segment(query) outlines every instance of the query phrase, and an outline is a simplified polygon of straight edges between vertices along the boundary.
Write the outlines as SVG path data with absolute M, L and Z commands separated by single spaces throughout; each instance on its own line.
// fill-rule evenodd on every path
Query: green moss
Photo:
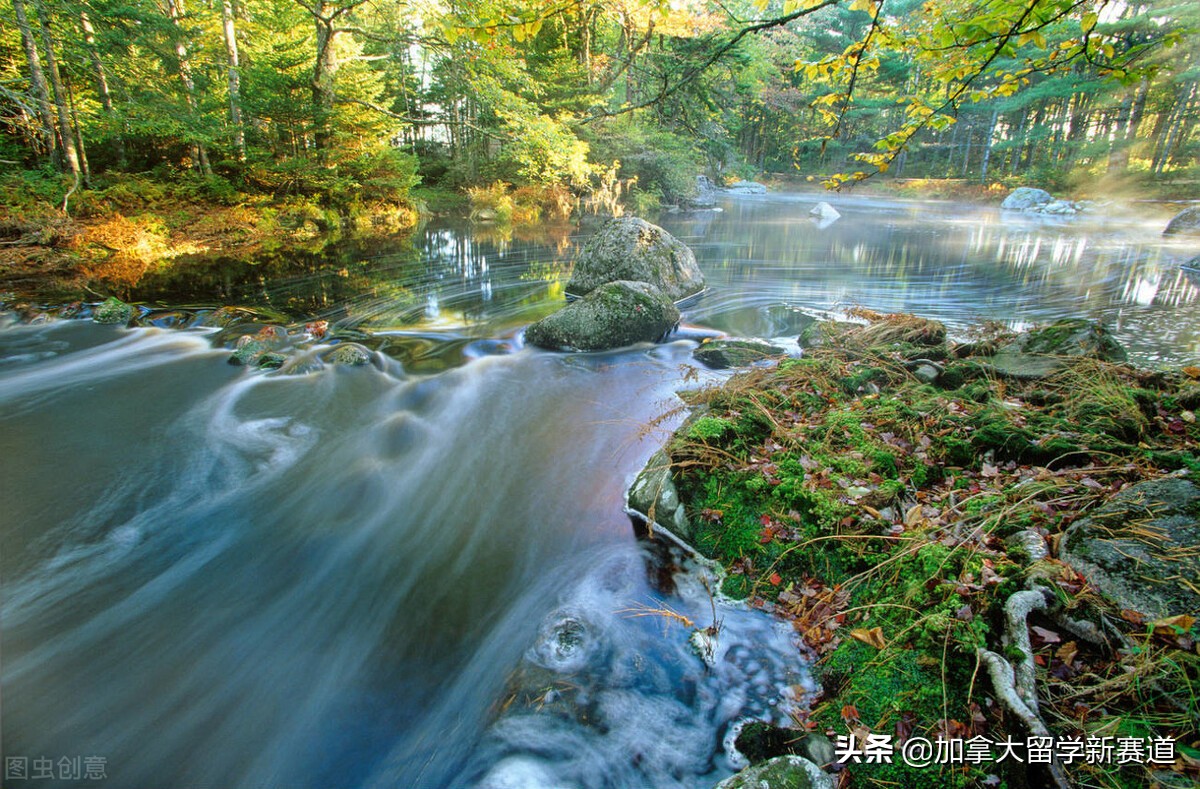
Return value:
M 728 434 L 733 432 L 735 428 L 734 423 L 726 419 L 716 417 L 706 416 L 698 419 L 692 424 L 688 432 L 689 438 L 704 441 L 716 441 Z

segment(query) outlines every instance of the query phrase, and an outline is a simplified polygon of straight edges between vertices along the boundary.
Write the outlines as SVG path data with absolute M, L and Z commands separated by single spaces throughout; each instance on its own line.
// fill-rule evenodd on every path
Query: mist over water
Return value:
M 216 304 L 236 296 L 292 320 L 325 316 L 338 328 L 370 329 L 374 365 L 351 369 L 324 366 L 317 353 L 295 374 L 266 374 L 228 365 L 215 330 L 122 329 L 69 321 L 0 326 L 0 672 L 4 755 L 106 758 L 109 787 L 707 787 L 737 767 L 723 746 L 733 723 L 748 716 L 783 720 L 811 682 L 791 635 L 762 614 L 710 604 L 703 567 L 676 567 L 672 591 L 659 585 L 623 511 L 623 490 L 666 434 L 642 427 L 678 404 L 694 340 L 600 354 L 560 355 L 521 347 L 519 328 L 558 305 L 563 265 L 588 231 L 527 240 L 446 225 L 427 228 L 407 250 L 331 262 L 345 277 L 315 262 L 259 281 L 230 262 L 216 290 L 208 280 L 148 279 L 124 295 L 180 304 Z M 703 331 L 791 338 L 816 315 L 853 305 L 928 315 L 960 332 L 979 318 L 1022 324 L 1071 316 L 1103 318 L 1140 363 L 1195 362 L 1200 355 L 1199 285 L 1176 267 L 1188 254 L 1150 221 L 1034 221 L 961 206 L 829 198 L 844 217 L 824 230 L 808 219 L 809 195 L 727 201 L 722 212 L 663 216 L 661 223 L 695 249 L 712 289 L 683 319 Z M 665 607 L 701 627 L 723 623 L 709 668 L 687 643 L 688 628 L 649 610 Z

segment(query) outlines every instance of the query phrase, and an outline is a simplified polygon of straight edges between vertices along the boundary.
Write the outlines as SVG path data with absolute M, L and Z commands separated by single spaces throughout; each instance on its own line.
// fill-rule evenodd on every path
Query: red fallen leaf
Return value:
M 765 527 L 771 525 L 771 519 L 769 515 L 763 514 L 760 518 L 761 524 Z
M 853 705 L 844 705 L 841 710 L 841 718 L 849 725 L 859 722 L 860 716 L 857 708 Z
M 1184 434 L 1186 431 L 1186 425 L 1182 419 L 1174 418 L 1166 426 L 1167 431 L 1173 434 Z
M 310 322 L 305 325 L 305 332 L 313 338 L 318 339 L 324 337 L 328 329 L 328 321 L 323 320 Z
M 772 573 L 768 580 L 773 586 L 777 586 L 781 584 L 782 580 L 781 576 L 777 573 Z

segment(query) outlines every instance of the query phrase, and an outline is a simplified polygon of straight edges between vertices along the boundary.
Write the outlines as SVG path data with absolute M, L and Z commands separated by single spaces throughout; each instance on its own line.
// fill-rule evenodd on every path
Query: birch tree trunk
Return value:
M 57 160 L 58 151 L 55 136 L 55 122 L 51 108 L 47 83 L 34 36 L 25 8 L 24 0 L 13 0 L 15 14 L 30 73 L 30 83 L 36 100 L 39 124 L 38 134 L 43 148 L 42 153 L 48 154 Z
M 240 67 L 232 0 L 222 0 L 222 23 L 227 56 L 228 86 L 230 121 L 234 135 L 234 143 L 239 161 L 246 161 L 246 147 L 240 99 Z

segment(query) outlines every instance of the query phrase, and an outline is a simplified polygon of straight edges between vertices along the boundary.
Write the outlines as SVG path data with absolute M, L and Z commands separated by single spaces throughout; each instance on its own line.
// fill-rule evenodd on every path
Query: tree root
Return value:
M 1029 634 L 1027 619 L 1032 610 L 1045 610 L 1048 604 L 1046 595 L 1040 591 L 1022 591 L 1013 594 L 1005 604 L 1006 624 L 1004 640 L 1010 648 L 1020 654 L 1020 659 L 1014 664 L 998 653 L 980 647 L 976 653 L 980 662 L 986 666 L 998 699 L 1008 710 L 1018 717 L 1034 736 L 1052 736 L 1039 713 L 1037 698 L 1035 664 Z M 1060 764 L 1051 761 L 1047 766 L 1056 786 L 1060 789 L 1070 789 L 1071 783 Z

